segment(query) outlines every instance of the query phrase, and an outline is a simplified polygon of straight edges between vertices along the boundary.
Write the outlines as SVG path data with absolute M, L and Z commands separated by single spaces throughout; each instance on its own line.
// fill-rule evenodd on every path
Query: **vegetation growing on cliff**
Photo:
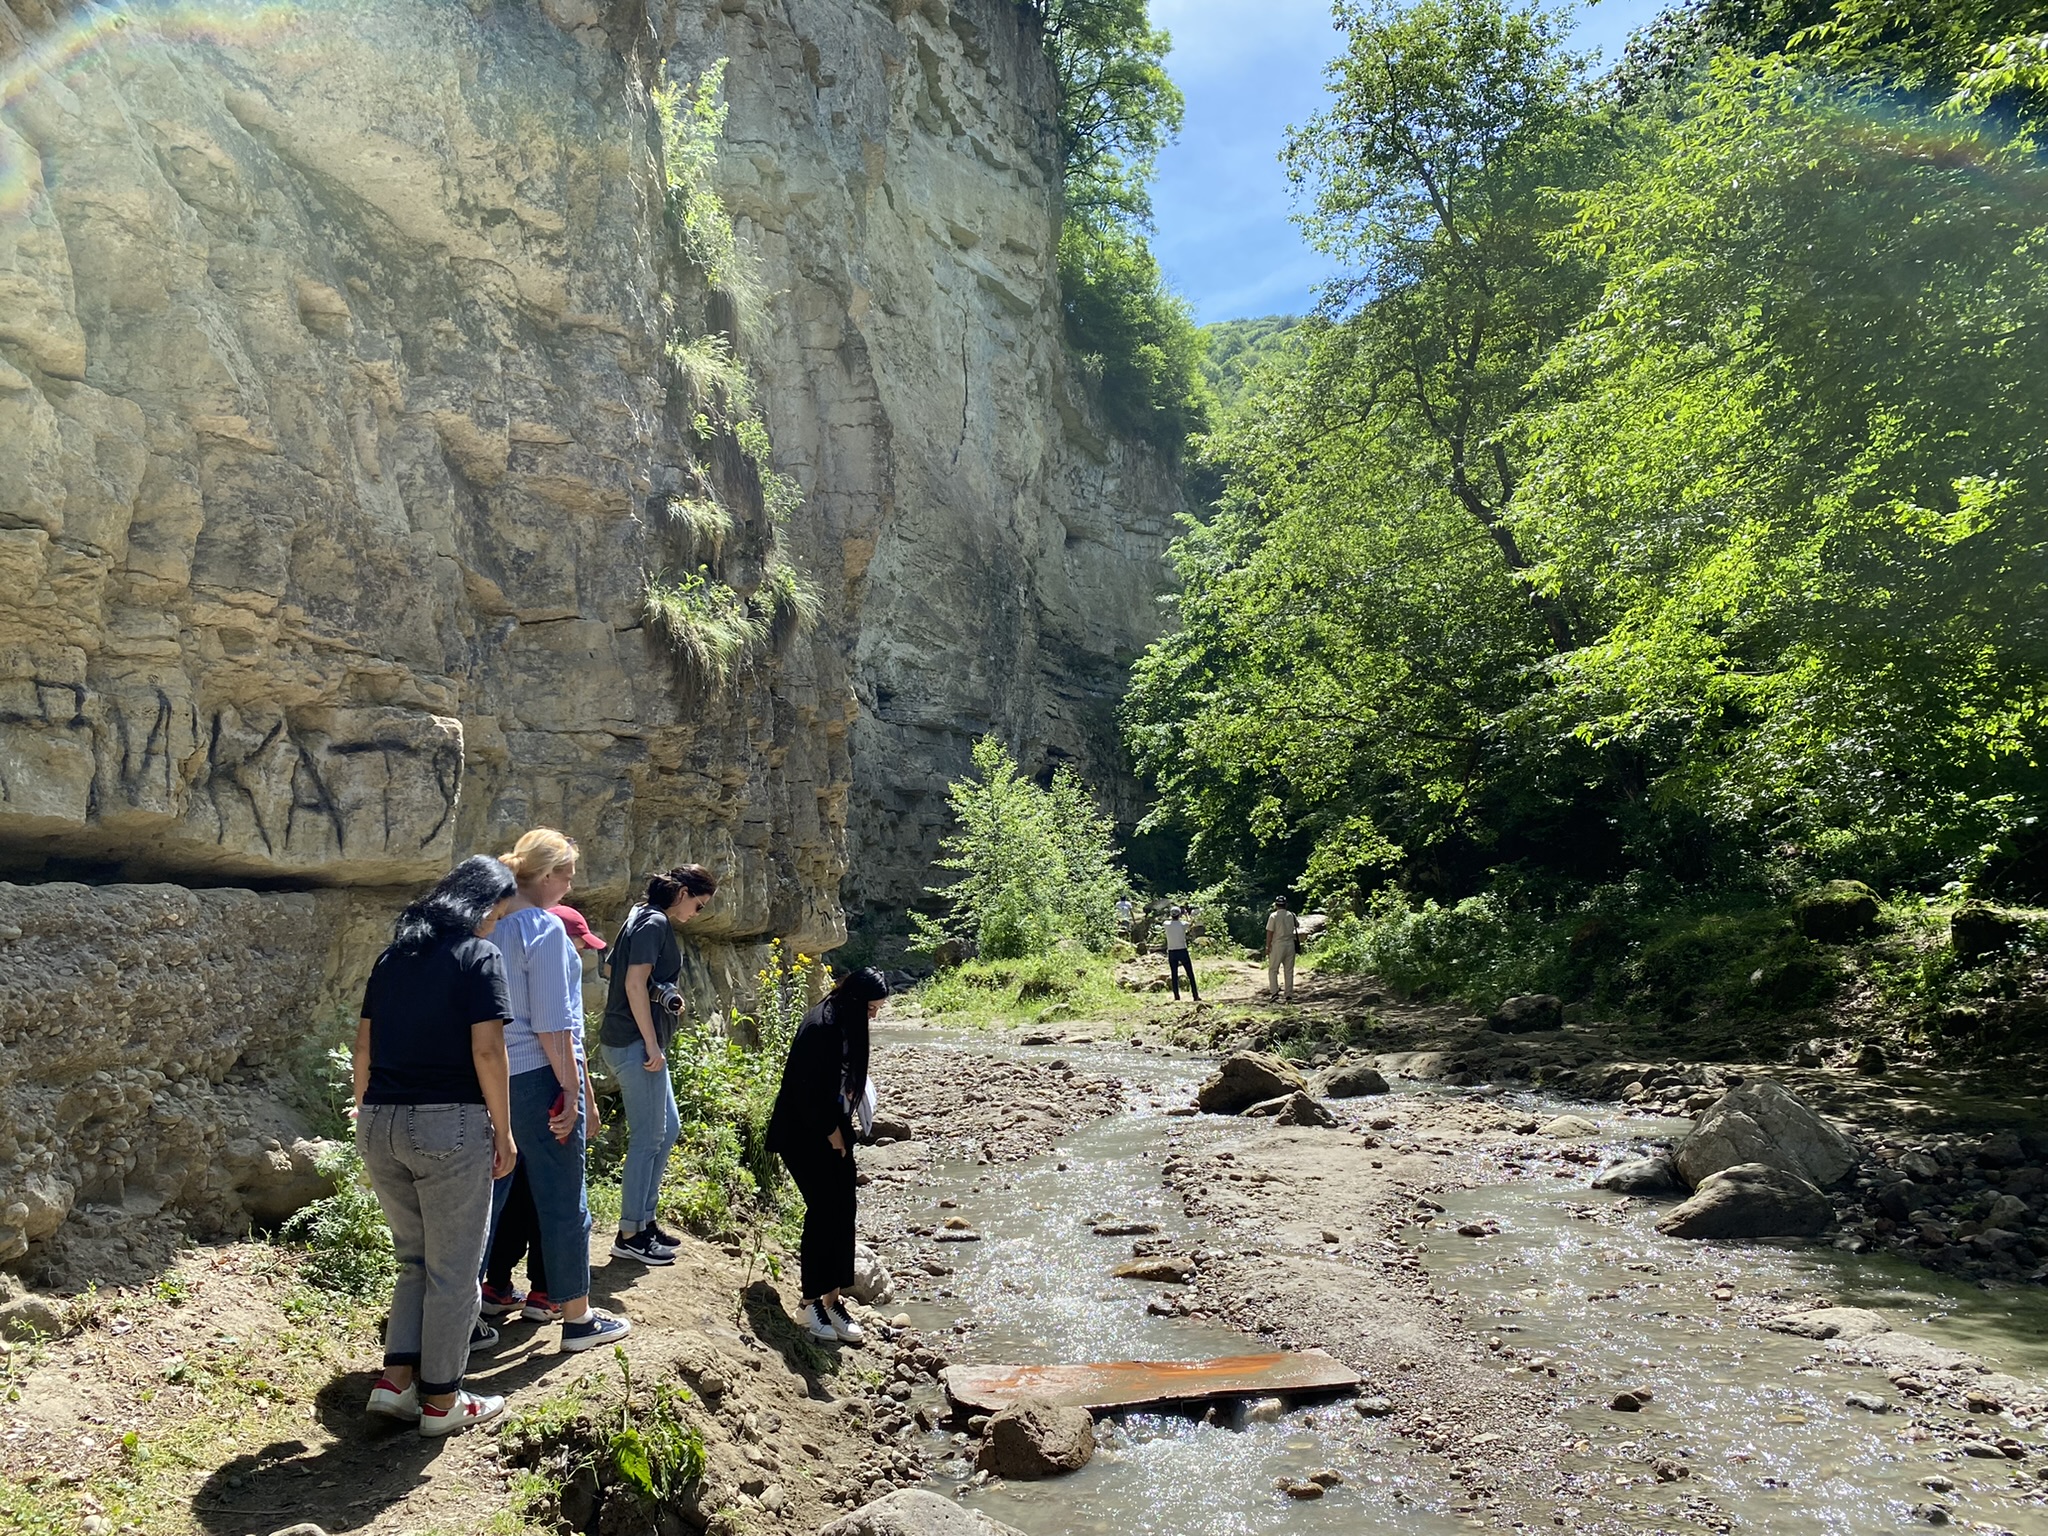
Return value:
M 651 630 L 703 681 L 718 687 L 734 687 L 747 666 L 818 622 L 823 604 L 815 585 L 777 547 L 802 499 L 801 488 L 772 468 L 772 447 L 751 373 L 739 350 L 744 337 L 757 326 L 764 301 L 750 258 L 712 181 L 727 112 L 721 93 L 726 60 L 718 60 L 690 83 L 664 78 L 650 94 L 661 135 L 664 195 L 679 264 L 694 273 L 705 289 L 702 330 L 681 324 L 682 299 L 674 292 L 663 295 L 674 327 L 667 348 L 679 408 L 713 464 L 721 439 L 736 445 L 758 480 L 765 526 L 748 528 L 720 498 L 749 497 L 746 479 L 717 491 L 708 475 L 697 493 L 670 495 L 666 524 L 655 529 L 666 555 L 644 574 L 643 614 Z M 742 543 L 750 572 L 755 558 L 765 567 L 758 585 L 726 579 L 727 547 Z
M 1157 154 L 1180 128 L 1183 99 L 1163 68 L 1171 39 L 1151 25 L 1145 0 L 1035 0 L 1031 8 L 1057 79 L 1064 186 L 1063 224 L 1057 253 L 1067 340 L 1113 423 L 1176 457 L 1188 434 L 1204 424 L 1206 403 L 1200 373 L 1201 346 L 1187 305 L 1168 289 L 1145 236 L 1151 225 L 1149 186 Z
M 1381 947 L 1459 928 L 1458 903 L 1478 897 L 1501 932 L 1600 909 L 1744 911 L 1836 874 L 1923 893 L 1948 885 L 2036 898 L 2048 892 L 2044 589 L 2048 589 L 2047 169 L 2034 142 L 2042 90 L 2018 6 L 1963 0 L 1925 6 L 1704 4 L 1667 21 L 1604 83 L 1563 47 L 1558 17 L 1498 0 L 1347 4 L 1330 105 L 1290 147 L 1312 237 L 1349 269 L 1300 334 L 1300 366 L 1266 371 L 1205 450 L 1226 486 L 1213 515 L 1178 544 L 1180 629 L 1142 659 L 1128 713 L 1130 743 L 1207 875 L 1239 867 L 1274 886 L 1312 881 L 1339 904 L 1391 890 L 1374 909 Z M 1625 964 L 1655 937 L 1606 927 Z

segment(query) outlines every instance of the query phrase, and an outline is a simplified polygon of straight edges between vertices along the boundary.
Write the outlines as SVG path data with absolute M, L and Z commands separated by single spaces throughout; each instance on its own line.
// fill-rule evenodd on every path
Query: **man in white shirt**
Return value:
M 1275 899 L 1266 924 L 1266 953 L 1269 998 L 1281 1001 L 1280 979 L 1284 970 L 1285 984 L 1285 1001 L 1293 1002 L 1294 974 L 1298 920 L 1283 896 Z
M 1115 906 L 1118 926 L 1120 934 L 1127 936 L 1131 933 L 1134 920 L 1134 906 L 1129 896 L 1119 898 Z
M 1191 999 L 1198 1004 L 1200 1000 L 1188 946 L 1187 908 L 1174 907 L 1170 910 L 1164 928 L 1170 979 L 1175 1001 L 1180 1000 L 1179 977 L 1182 968 L 1186 971 Z

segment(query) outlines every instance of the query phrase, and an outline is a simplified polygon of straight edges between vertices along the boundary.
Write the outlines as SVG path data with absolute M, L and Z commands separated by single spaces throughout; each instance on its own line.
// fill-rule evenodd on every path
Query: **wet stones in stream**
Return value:
M 977 1459 L 978 1469 L 1003 1478 L 1026 1480 L 1042 1479 L 1078 1470 L 1092 1459 L 1096 1445 L 1093 1415 L 1085 1408 L 1057 1406 L 1044 1400 L 1024 1398 L 990 1418 Z
M 1826 1196 L 1814 1185 L 1794 1172 L 1760 1163 L 1746 1163 L 1715 1172 L 1701 1182 L 1693 1195 L 1657 1222 L 1657 1230 L 1665 1235 L 1686 1238 L 1752 1239 L 1817 1237 L 1833 1223 L 1833 1209 Z

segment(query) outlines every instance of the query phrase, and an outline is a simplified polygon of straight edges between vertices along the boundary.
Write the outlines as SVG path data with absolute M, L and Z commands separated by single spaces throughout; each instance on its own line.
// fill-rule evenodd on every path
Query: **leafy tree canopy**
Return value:
M 1449 900 L 1491 887 L 1541 901 L 1650 873 L 1683 887 L 1843 873 L 1881 880 L 2040 883 L 2048 641 L 2048 170 L 2029 138 L 2025 41 L 2040 9 L 1994 3 L 1697 6 L 1712 46 L 1667 52 L 1668 73 L 1598 80 L 1564 48 L 1559 17 L 1509 0 L 1346 4 L 1329 105 L 1289 147 L 1309 236 L 1348 266 L 1301 332 L 1299 367 L 1264 371 L 1204 450 L 1224 488 L 1212 513 L 1178 542 L 1180 628 L 1141 659 L 1127 713 L 1129 742 L 1205 874 L 1250 867 L 1342 897 L 1391 883 Z
M 1177 458 L 1187 434 L 1205 422 L 1206 399 L 1199 368 L 1200 346 L 1187 305 L 1169 290 L 1145 239 L 1151 220 L 1149 185 L 1158 153 L 1180 130 L 1184 100 L 1163 67 L 1171 39 L 1150 24 L 1146 0 L 1035 0 L 1031 5 L 1059 87 L 1058 120 L 1064 179 L 1063 225 L 1057 250 L 1065 326 L 1071 348 L 1113 424 Z

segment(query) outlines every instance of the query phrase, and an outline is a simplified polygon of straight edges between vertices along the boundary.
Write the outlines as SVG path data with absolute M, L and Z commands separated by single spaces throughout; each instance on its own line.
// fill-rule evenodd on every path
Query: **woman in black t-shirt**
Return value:
M 866 969 L 849 973 L 802 1020 L 789 1052 L 765 1139 L 766 1147 L 782 1157 L 806 1202 L 800 1255 L 805 1324 L 814 1338 L 859 1343 L 863 1335 L 840 1294 L 855 1276 L 856 1171 L 852 1152 L 855 1113 L 867 1089 L 870 1025 L 888 995 L 887 983 L 878 971 Z
M 479 1306 L 478 1274 L 489 1224 L 493 1179 L 510 1172 L 516 1159 L 509 1109 L 509 1075 L 503 1028 L 512 1015 L 500 952 L 485 940 L 517 893 L 511 872 L 496 859 L 479 856 L 464 861 L 403 912 L 367 986 L 353 1052 L 358 1147 L 391 1231 L 398 1270 L 386 1333 L 384 1369 L 367 1403 L 370 1412 L 417 1423 L 421 1435 L 434 1438 L 493 1420 L 503 1413 L 504 1398 L 465 1392 L 460 1385 Z

